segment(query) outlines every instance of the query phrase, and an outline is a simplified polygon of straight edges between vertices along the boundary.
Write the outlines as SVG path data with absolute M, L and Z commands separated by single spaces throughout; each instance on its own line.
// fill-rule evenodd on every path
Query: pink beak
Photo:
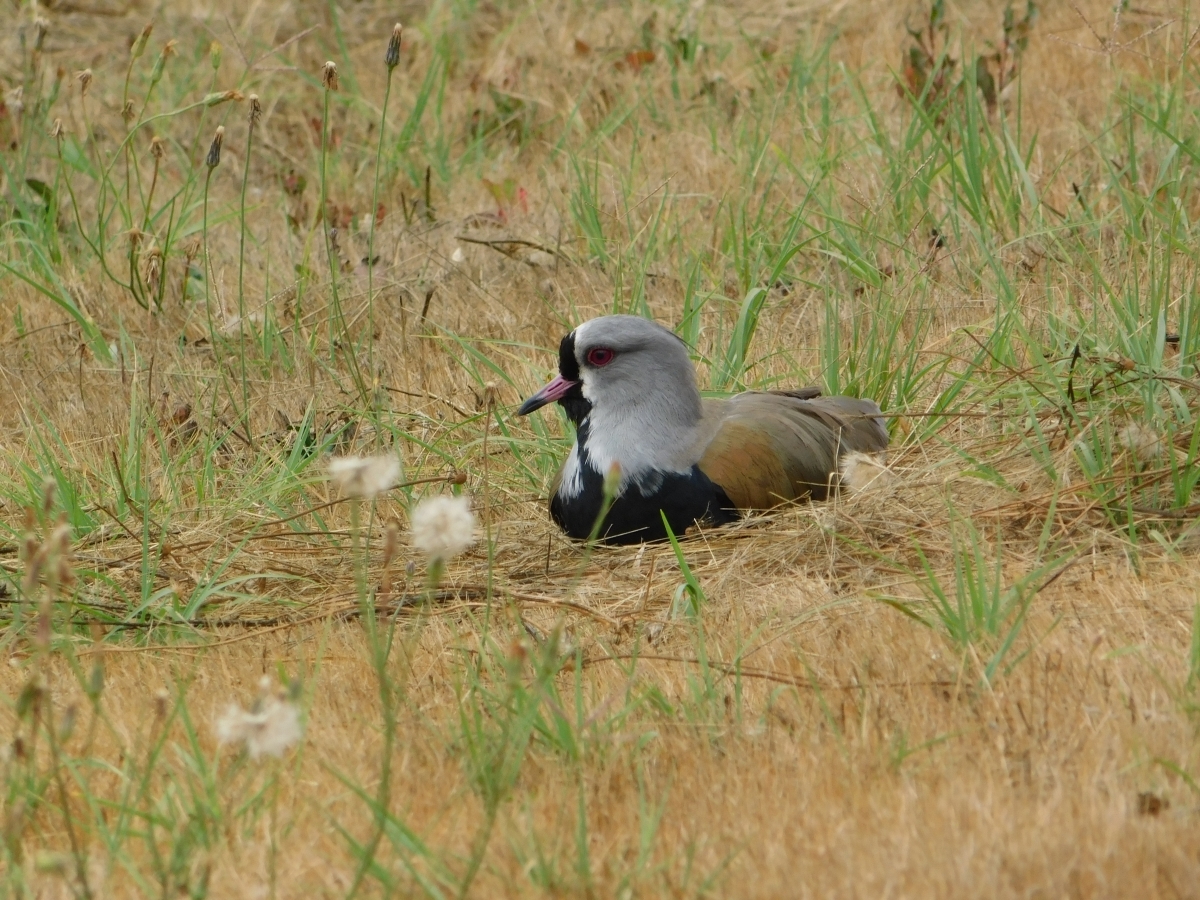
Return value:
M 527 415 L 544 406 L 560 399 L 579 383 L 578 382 L 566 380 L 560 374 L 544 387 L 525 401 L 517 411 L 517 415 Z

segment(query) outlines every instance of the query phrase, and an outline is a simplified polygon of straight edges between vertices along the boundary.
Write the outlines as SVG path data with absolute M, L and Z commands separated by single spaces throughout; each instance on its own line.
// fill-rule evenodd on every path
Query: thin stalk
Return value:
M 44 700 L 44 708 L 39 704 L 39 715 L 46 732 L 53 766 L 53 778 L 59 794 L 59 804 L 63 819 L 64 828 L 67 832 L 71 855 L 75 865 L 81 893 L 86 900 L 91 900 L 93 895 L 88 879 L 85 852 L 75 828 L 73 817 L 70 810 L 70 797 L 62 773 L 63 765 L 48 696 Z
M 209 152 L 207 170 L 204 184 L 202 206 L 202 248 L 206 312 L 210 333 L 210 340 L 213 347 L 217 347 L 217 335 L 213 323 L 211 299 L 211 288 L 212 272 L 208 241 L 208 208 L 209 192 L 212 174 L 219 162 L 220 147 L 223 129 L 219 129 Z
M 338 291 L 337 263 L 330 233 L 331 227 L 328 209 L 327 174 L 330 93 L 336 88 L 336 68 L 331 79 L 328 74 L 333 63 L 326 63 L 326 86 L 323 96 L 323 110 L 320 155 L 320 214 L 323 240 L 326 251 L 331 281 L 331 314 L 329 324 L 329 341 L 332 361 L 335 351 L 334 319 L 339 317 L 340 307 Z
M 240 222 L 238 288 L 238 311 L 240 327 L 243 334 L 246 326 L 246 315 L 244 281 L 245 248 L 246 236 L 246 199 L 253 139 L 261 108 L 257 94 L 252 94 L 249 99 L 250 106 L 242 185 L 240 195 Z M 248 381 L 245 346 L 243 341 L 239 357 L 240 361 L 243 407 L 247 412 L 245 423 L 248 437 L 253 441 L 249 412 Z
M 239 315 L 244 319 L 245 315 L 244 298 L 245 298 L 244 283 L 245 250 L 246 234 L 246 198 L 253 138 L 256 124 L 253 112 L 253 105 L 258 98 L 251 96 L 252 112 L 248 131 L 244 165 L 243 180 L 240 193 L 240 227 L 239 250 L 238 291 Z
M 371 211 L 371 221 L 368 238 L 367 266 L 368 284 L 367 302 L 368 334 L 375 335 L 373 312 L 374 305 L 373 278 L 375 261 L 374 244 L 379 205 L 379 188 L 382 151 L 386 129 L 386 119 L 394 70 L 398 62 L 402 32 L 400 25 L 395 25 L 385 56 L 385 65 L 387 72 L 377 145 Z M 373 338 L 368 344 L 369 360 L 372 374 L 375 370 L 374 361 L 374 343 Z
M 367 588 L 367 563 L 365 547 L 361 546 L 360 500 L 353 500 L 350 507 L 352 554 L 355 560 L 356 588 L 378 686 L 382 719 L 383 745 L 381 753 L 379 782 L 373 804 L 373 826 L 371 835 L 364 846 L 347 898 L 355 897 L 368 871 L 372 866 L 386 827 L 390 805 L 391 765 L 394 750 L 396 726 L 395 693 L 387 669 L 395 623 L 393 618 L 386 641 L 380 641 L 377 612 Z
M 327 173 L 328 156 L 330 95 L 338 89 L 337 69 L 333 62 L 326 62 L 323 73 L 324 90 L 320 161 L 320 215 L 331 280 L 331 304 L 328 325 L 328 335 L 331 363 L 335 361 L 339 335 L 335 333 L 335 328 L 340 332 L 340 336 L 350 343 L 341 306 L 337 274 L 338 262 L 334 246 L 328 208 Z M 369 397 L 354 347 L 350 345 L 350 351 L 347 357 L 352 378 L 359 392 L 361 402 L 366 403 Z
M 62 154 L 62 142 L 60 138 L 56 143 L 58 161 L 60 170 L 63 174 L 63 181 L 69 194 L 76 225 L 81 238 L 91 251 L 99 257 L 98 247 L 90 240 L 83 225 L 78 202 L 71 179 L 70 174 Z

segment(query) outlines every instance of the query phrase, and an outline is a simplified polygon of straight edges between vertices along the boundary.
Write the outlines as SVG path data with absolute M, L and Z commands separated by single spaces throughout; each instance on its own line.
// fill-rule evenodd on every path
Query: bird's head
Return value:
M 526 415 L 552 402 L 558 401 L 577 425 L 596 407 L 614 415 L 623 410 L 660 408 L 664 421 L 677 419 L 681 412 L 694 419 L 699 417 L 699 394 L 696 387 L 694 370 L 685 344 L 671 331 L 649 320 L 630 315 L 613 315 L 588 320 L 564 337 L 560 344 L 558 376 L 522 404 L 517 414 Z

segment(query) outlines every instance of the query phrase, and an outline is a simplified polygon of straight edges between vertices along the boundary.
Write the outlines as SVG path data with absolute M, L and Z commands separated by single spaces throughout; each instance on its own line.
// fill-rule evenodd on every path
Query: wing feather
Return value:
M 762 509 L 807 497 L 824 500 L 834 482 L 841 453 L 852 451 L 880 453 L 886 450 L 888 438 L 878 406 L 870 401 L 844 397 L 817 397 L 809 390 L 791 392 L 748 392 L 727 400 L 706 401 L 705 410 L 707 442 L 698 467 L 724 491 L 738 509 Z

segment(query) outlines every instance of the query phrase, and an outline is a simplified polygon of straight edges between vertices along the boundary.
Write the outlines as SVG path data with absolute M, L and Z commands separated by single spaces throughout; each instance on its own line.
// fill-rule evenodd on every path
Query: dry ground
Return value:
M 1167 3 L 1117 16 L 1106 2 L 1042 10 L 1020 61 L 1020 80 L 991 115 L 967 86 L 944 117 L 895 90 L 920 4 L 412 4 L 216 3 L 205 7 L 11 6 L 0 74 L 7 96 L 0 324 L 0 596 L 11 611 L 2 642 L 6 892 L 30 896 L 594 895 L 1200 897 L 1196 504 L 1177 490 L 1196 458 L 1194 344 L 1194 10 Z M 695 615 L 672 547 L 585 550 L 563 540 L 546 519 L 544 490 L 568 435 L 555 414 L 517 421 L 510 412 L 553 366 L 552 348 L 569 324 L 622 307 L 686 329 L 689 308 L 703 382 L 720 370 L 744 296 L 768 287 L 750 352 L 724 387 L 813 382 L 877 396 L 896 418 L 890 484 L 688 538 L 680 552 L 702 590 Z M 368 527 L 368 584 L 382 579 L 382 521 L 400 522 L 395 648 L 381 675 L 396 692 L 387 827 L 369 855 L 386 730 L 362 607 L 354 520 L 323 479 L 325 455 L 395 450 L 412 480 L 462 473 L 489 538 L 450 565 L 434 603 L 420 602 L 423 561 L 407 546 L 407 508 L 439 482 L 381 497 Z M 215 741 L 216 717 L 279 674 L 298 682 L 306 736 L 283 760 L 249 760 Z M 241 210 L 247 100 L 164 116 L 136 134 L 132 178 L 121 153 L 127 49 L 147 20 L 156 23 L 129 93 L 140 103 L 165 40 L 180 42 L 144 118 L 226 89 L 258 94 L 264 106 Z M 984 161 L 983 195 L 1017 195 L 1011 215 L 970 216 L 965 139 L 953 168 L 929 134 L 1000 134 L 1004 117 L 1022 162 Z M 996 626 L 955 641 L 928 601 L 934 580 L 958 597 L 1018 598 Z M 1001 4 L 951 5 L 946 46 L 959 62 L 1001 41 Z M 25 581 L 31 552 L 61 517 L 72 526 L 74 583 L 60 592 Z M 397 16 L 409 26 L 390 98 L 376 234 L 369 234 L 386 42 Z M 172 214 L 141 221 L 153 133 L 168 139 L 160 198 L 181 192 Z M 153 314 L 116 282 L 130 277 L 129 208 L 138 278 L 166 287 Z M 227 128 L 203 226 L 204 152 L 218 123 Z M 1170 436 L 1140 457 L 1115 436 L 1131 421 Z M 35 229 L 17 199 L 42 196 L 28 179 L 53 187 L 54 211 Z M 109 209 L 108 276 L 82 238 Z M 320 220 L 323 133 L 334 266 Z M 338 62 L 341 91 L 322 94 L 320 64 Z M 1113 298 L 1156 298 L 1124 320 Z M 805 247 L 764 284 L 788 242 Z M 987 564 L 955 587 L 974 549 Z M 50 23 L 35 63 L 35 13 Z M 956 103 L 984 116 L 961 127 Z M 86 98 L 73 74 L 95 74 Z

